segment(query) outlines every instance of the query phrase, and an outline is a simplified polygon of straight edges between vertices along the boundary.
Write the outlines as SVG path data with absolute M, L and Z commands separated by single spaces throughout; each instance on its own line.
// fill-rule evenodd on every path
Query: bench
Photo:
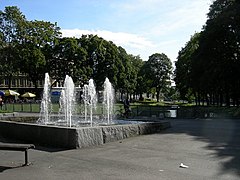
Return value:
M 16 151 L 24 151 L 25 153 L 25 164 L 22 165 L 26 166 L 30 164 L 28 161 L 28 149 L 31 149 L 36 147 L 32 144 L 20 144 L 4 143 L 0 143 L 0 150 Z

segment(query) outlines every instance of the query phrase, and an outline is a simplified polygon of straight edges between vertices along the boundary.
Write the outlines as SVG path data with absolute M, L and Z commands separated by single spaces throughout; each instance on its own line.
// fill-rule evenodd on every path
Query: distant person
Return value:
M 128 99 L 125 99 L 124 104 L 125 115 L 127 115 L 130 111 L 131 113 L 130 104 L 130 103 Z
M 3 100 L 1 95 L 0 98 L 0 104 L 1 110 L 3 105 Z

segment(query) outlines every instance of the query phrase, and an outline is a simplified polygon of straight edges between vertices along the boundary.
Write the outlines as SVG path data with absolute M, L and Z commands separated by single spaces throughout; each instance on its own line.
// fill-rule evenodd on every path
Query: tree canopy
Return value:
M 107 76 L 117 91 L 128 96 L 133 95 L 141 95 L 149 89 L 153 88 L 157 92 L 159 101 L 159 93 L 169 82 L 171 68 L 171 62 L 166 55 L 157 53 L 152 55 L 146 63 L 138 56 L 128 54 L 124 48 L 116 45 L 112 42 L 104 39 L 95 35 L 83 35 L 79 38 L 71 37 L 62 37 L 60 30 L 56 23 L 36 20 L 29 22 L 17 7 L 16 6 L 6 7 L 4 11 L 0 11 L 0 62 L 1 78 L 9 80 L 9 89 L 11 79 L 19 74 L 23 74 L 27 76 L 30 81 L 34 84 L 37 89 L 38 80 L 43 80 L 46 72 L 58 83 L 63 84 L 66 75 L 71 76 L 76 84 L 80 86 L 87 83 L 92 77 L 96 84 L 97 90 L 102 90 L 103 84 Z M 145 82 L 148 82 L 147 86 Z
M 172 64 L 170 59 L 163 53 L 155 53 L 149 57 L 149 59 L 144 65 L 145 77 L 147 81 L 148 86 L 152 88 L 155 88 L 157 95 L 157 101 L 159 101 L 160 95 L 161 90 L 171 85 L 171 81 L 170 76 L 172 72 Z
M 212 104 L 225 105 L 229 106 L 231 101 L 233 105 L 239 105 L 240 95 L 240 83 L 239 78 L 240 58 L 240 23 L 240 2 L 237 0 L 215 0 L 211 6 L 208 15 L 208 19 L 202 31 L 197 37 L 197 41 L 191 40 L 190 42 L 192 47 L 197 47 L 192 51 L 189 47 L 189 42 L 186 46 L 179 54 L 175 73 L 178 87 L 183 97 L 189 89 L 191 89 L 196 98 L 198 104 L 205 101 L 208 105 Z M 180 73 L 184 68 L 182 67 L 187 67 L 189 73 L 183 73 L 187 78 L 184 80 Z M 186 79 L 191 81 L 191 83 L 183 83 Z M 187 59 L 184 55 L 188 54 Z
M 19 51 L 17 47 L 19 47 L 18 45 L 23 42 L 22 41 L 22 37 L 24 36 L 24 30 L 26 26 L 26 19 L 24 15 L 22 14 L 18 8 L 13 6 L 14 7 L 7 7 L 6 6 L 5 11 L 0 11 L 0 63 L 0 67 L 1 77 L 8 80 L 8 82 L 9 88 L 11 83 L 12 77 L 14 74 L 18 73 L 19 68 L 19 64 L 20 64 L 18 60 Z

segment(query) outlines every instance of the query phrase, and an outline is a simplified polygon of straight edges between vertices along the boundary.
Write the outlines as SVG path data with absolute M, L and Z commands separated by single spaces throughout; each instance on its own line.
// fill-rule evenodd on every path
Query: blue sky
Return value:
M 129 54 L 138 55 L 144 60 L 148 60 L 148 57 L 154 53 L 164 53 L 173 61 L 175 61 L 179 51 L 186 43 L 195 32 L 199 32 L 206 21 L 210 5 L 213 0 L 126 0 L 40 0 L 0 0 L 0 10 L 4 10 L 5 6 L 15 6 L 19 7 L 21 12 L 26 16 L 27 20 L 40 20 L 49 21 L 53 23 L 56 22 L 61 29 L 63 36 L 70 36 L 81 37 L 82 34 L 96 34 L 104 39 L 113 41 L 116 45 L 121 46 L 126 49 Z

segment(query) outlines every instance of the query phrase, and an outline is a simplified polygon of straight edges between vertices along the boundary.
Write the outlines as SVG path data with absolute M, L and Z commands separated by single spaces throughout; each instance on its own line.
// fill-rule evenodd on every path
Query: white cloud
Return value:
M 148 60 L 149 56 L 155 53 L 164 53 L 173 61 L 175 60 L 176 56 L 176 50 L 179 50 L 177 45 L 179 45 L 179 44 L 178 40 L 172 39 L 164 41 L 155 42 L 155 43 L 141 36 L 134 34 L 119 32 L 114 32 L 102 30 L 91 30 L 71 29 L 63 29 L 61 30 L 63 37 L 75 37 L 79 38 L 80 37 L 84 34 L 85 35 L 91 34 L 96 35 L 114 43 L 118 46 L 122 46 L 129 54 L 138 55 L 144 60 Z
M 110 16 L 107 16 L 107 20 L 109 27 L 106 27 L 111 31 L 103 30 L 99 30 L 65 29 L 61 30 L 64 37 L 80 37 L 84 34 L 95 34 L 124 48 L 129 54 L 140 55 L 143 60 L 147 60 L 149 56 L 155 53 L 164 53 L 173 61 L 175 61 L 179 51 L 195 32 L 199 32 L 206 21 L 206 16 L 211 0 L 197 0 L 199 1 L 185 0 L 179 2 L 163 0 L 121 0 L 123 1 L 111 2 L 110 5 L 115 12 Z M 119 23 L 115 24 L 117 18 Z M 114 19 L 114 21 L 110 20 Z
M 202 27 L 205 23 L 207 18 L 206 14 L 207 14 L 209 6 L 209 2 L 212 0 L 199 0 L 197 1 L 192 1 L 188 2 L 184 7 L 180 4 L 176 4 L 175 6 L 171 7 L 169 11 L 167 11 L 156 17 L 156 18 L 153 25 L 152 23 L 152 27 L 148 33 L 152 35 L 153 36 L 168 36 L 171 34 L 178 34 L 179 37 L 179 31 L 183 30 L 190 33 L 191 30 L 193 34 L 188 34 L 190 39 L 190 35 L 193 35 L 195 31 L 200 31 Z
M 139 51 L 148 48 L 153 48 L 154 46 L 154 44 L 152 42 L 145 38 L 141 36 L 134 34 L 127 33 L 121 32 L 114 32 L 103 30 L 91 30 L 71 29 L 63 29 L 61 30 L 63 38 L 64 37 L 76 37 L 78 38 L 82 36 L 83 35 L 91 34 L 96 35 L 105 39 L 106 40 L 111 41 L 116 44 L 116 45 L 121 46 L 126 49 L 128 53 L 133 53 L 128 50 L 135 49 Z

